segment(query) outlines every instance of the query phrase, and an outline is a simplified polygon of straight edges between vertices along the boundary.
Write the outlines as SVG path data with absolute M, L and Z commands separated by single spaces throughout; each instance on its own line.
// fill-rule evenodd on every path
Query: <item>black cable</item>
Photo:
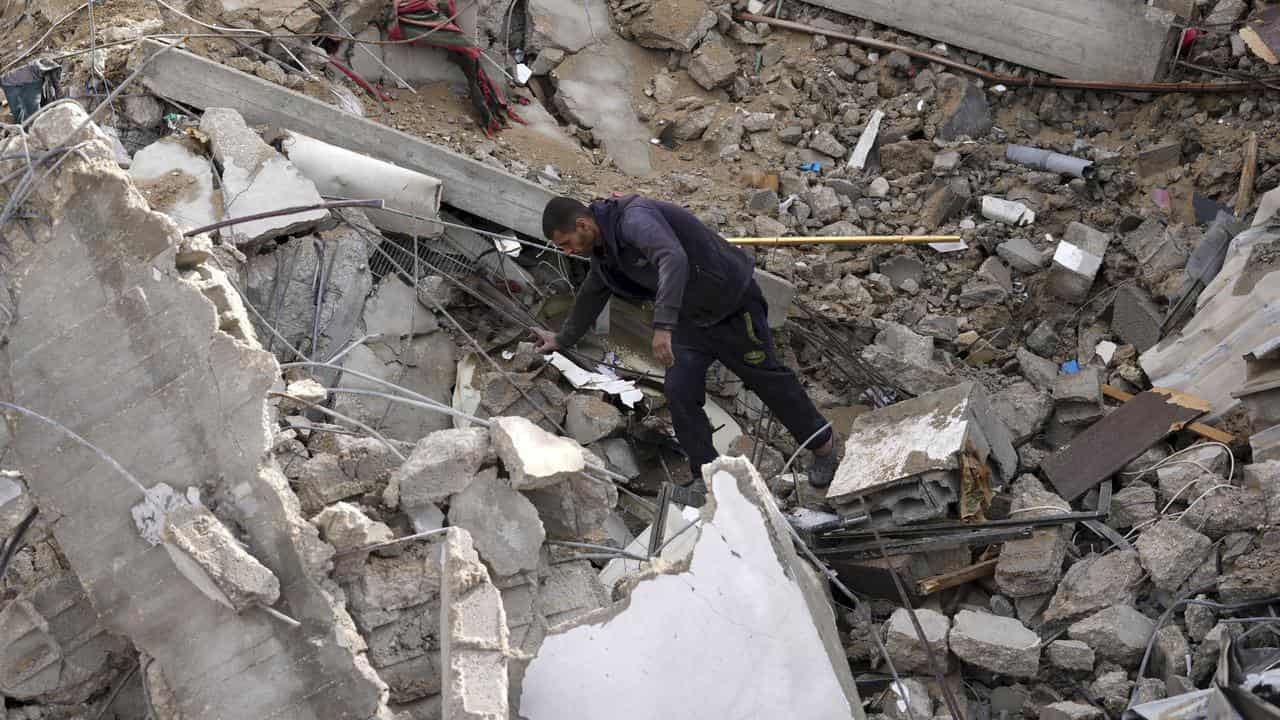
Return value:
M 33 523 L 39 512 L 39 508 L 32 508 L 15 529 L 10 537 L 0 548 L 0 581 L 3 581 L 10 562 L 21 544 L 23 538 Z

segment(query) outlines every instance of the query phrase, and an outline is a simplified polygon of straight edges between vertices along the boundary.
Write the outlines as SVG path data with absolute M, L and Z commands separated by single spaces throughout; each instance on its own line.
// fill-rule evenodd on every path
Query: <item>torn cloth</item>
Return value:
M 480 63 L 481 52 L 474 42 L 454 21 L 457 15 L 454 0 L 398 0 L 388 35 L 393 41 L 419 38 L 412 43 L 444 48 L 455 56 L 468 80 L 472 102 L 486 135 L 492 135 L 508 125 L 508 119 L 524 125 L 523 120 L 510 108 L 502 91 L 487 75 Z

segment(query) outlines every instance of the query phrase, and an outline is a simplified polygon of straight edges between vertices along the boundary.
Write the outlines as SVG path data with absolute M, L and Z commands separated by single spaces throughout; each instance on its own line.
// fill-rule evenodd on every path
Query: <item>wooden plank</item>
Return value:
M 1041 468 L 1060 496 L 1070 502 L 1111 476 L 1169 434 L 1182 429 L 1209 410 L 1206 403 L 1178 393 L 1148 391 L 1138 395 L 1076 437 L 1042 464 Z
M 1203 438 L 1223 443 L 1232 446 L 1237 442 L 1234 435 L 1200 422 L 1193 422 L 1185 428 Z M 1133 395 L 1112 386 L 1104 384 L 1103 389 L 1104 395 L 1112 399 L 1122 402 L 1127 402 L 1133 399 Z
M 932 594 L 947 589 L 959 586 L 975 580 L 993 575 L 998 562 L 998 558 L 978 563 L 969 567 L 956 571 L 922 579 L 917 582 L 917 593 L 922 596 Z
M 146 66 L 140 79 L 153 93 L 201 110 L 214 106 L 236 109 L 248 123 L 292 130 L 316 139 L 439 178 L 444 184 L 443 201 L 451 206 L 533 237 L 541 237 L 541 217 L 544 206 L 555 195 L 541 186 L 387 126 L 349 114 L 313 98 L 184 51 L 170 50 Z M 164 47 L 158 41 L 146 40 L 143 49 L 149 55 Z
M 1255 182 L 1257 167 L 1259 147 L 1258 136 L 1256 132 L 1251 132 L 1243 152 L 1242 168 L 1239 186 L 1234 206 L 1235 214 L 1239 217 L 1243 217 L 1253 204 Z
M 1174 14 L 1133 0 L 920 0 L 805 0 L 812 4 L 878 23 L 1056 75 L 1081 80 L 1147 82 L 1157 80 L 1163 73 L 1177 36 Z

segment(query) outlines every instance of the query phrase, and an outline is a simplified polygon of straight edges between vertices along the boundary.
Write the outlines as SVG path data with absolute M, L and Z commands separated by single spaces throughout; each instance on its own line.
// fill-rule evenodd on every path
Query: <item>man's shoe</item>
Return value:
M 809 469 L 808 479 L 810 484 L 816 487 L 827 487 L 832 483 L 839 461 L 834 441 L 832 451 L 824 456 L 814 455 L 813 461 Z
M 682 486 L 672 484 L 670 498 L 674 503 L 685 506 L 699 508 L 705 504 L 707 492 L 707 487 L 704 480 L 700 478 L 695 478 L 687 485 Z

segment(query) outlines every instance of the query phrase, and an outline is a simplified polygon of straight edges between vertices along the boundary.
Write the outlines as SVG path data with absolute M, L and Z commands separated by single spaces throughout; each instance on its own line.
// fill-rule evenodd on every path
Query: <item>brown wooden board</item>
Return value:
M 1208 406 L 1195 398 L 1167 391 L 1147 391 L 1140 394 L 1086 430 L 1042 464 L 1041 468 L 1058 493 L 1069 502 L 1079 497 L 1118 471 L 1164 437 L 1185 427 L 1208 410 Z

